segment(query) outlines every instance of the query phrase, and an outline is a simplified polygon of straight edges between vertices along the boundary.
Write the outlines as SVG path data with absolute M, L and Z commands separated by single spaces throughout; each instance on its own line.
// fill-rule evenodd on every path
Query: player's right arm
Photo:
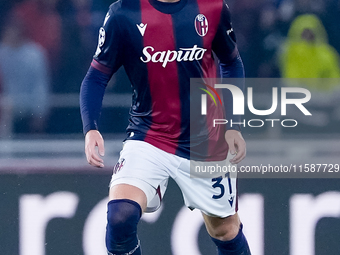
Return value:
M 103 73 L 97 70 L 91 66 L 82 83 L 80 93 L 80 104 L 81 114 L 83 125 L 83 132 L 85 135 L 85 152 L 88 163 L 94 166 L 99 167 L 103 167 L 103 159 L 99 156 L 104 156 L 104 142 L 102 137 L 98 130 L 98 123 L 102 106 L 102 102 L 105 91 L 106 86 L 110 78 L 110 76 Z M 96 148 L 96 147 L 98 148 L 98 153 Z
M 103 161 L 101 157 L 104 156 L 104 141 L 98 129 L 98 124 L 102 106 L 102 102 L 106 87 L 113 73 L 115 73 L 122 64 L 122 37 L 120 32 L 116 14 L 120 7 L 120 4 L 112 4 L 105 18 L 104 23 L 99 32 L 99 40 L 96 52 L 90 67 L 82 83 L 80 91 L 80 107 L 83 126 L 83 132 L 85 136 L 85 152 L 87 160 L 91 165 L 98 167 L 103 167 Z

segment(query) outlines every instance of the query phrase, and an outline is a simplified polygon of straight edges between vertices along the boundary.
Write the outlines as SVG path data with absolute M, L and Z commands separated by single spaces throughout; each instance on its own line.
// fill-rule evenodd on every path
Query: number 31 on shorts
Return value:
M 223 178 L 221 175 L 220 177 L 214 178 L 213 177 L 212 182 L 214 182 L 212 186 L 214 188 L 219 188 L 220 190 L 220 194 L 218 195 L 213 195 L 212 198 L 215 199 L 219 199 L 223 197 L 225 193 L 225 188 L 223 184 L 221 183 L 223 179 Z M 225 178 L 228 178 L 228 184 L 229 194 L 232 194 L 232 188 L 230 176 L 230 172 L 229 172 L 225 174 Z

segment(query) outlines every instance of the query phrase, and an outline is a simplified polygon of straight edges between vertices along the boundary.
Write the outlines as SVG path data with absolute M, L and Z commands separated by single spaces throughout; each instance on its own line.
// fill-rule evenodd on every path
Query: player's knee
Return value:
M 109 202 L 107 215 L 108 227 L 115 231 L 120 236 L 125 232 L 131 231 L 137 228 L 137 225 L 141 216 L 141 209 L 138 203 L 131 200 L 123 199 L 113 200 Z
M 243 228 L 242 224 L 241 224 L 238 230 L 237 236 L 223 240 L 221 237 L 220 239 L 212 238 L 212 240 L 215 244 L 216 245 L 218 250 L 218 254 L 234 254 L 251 255 L 251 254 L 247 240 L 243 233 L 242 228 Z
M 108 205 L 107 220 L 106 242 L 108 250 L 110 251 L 123 248 L 129 250 L 136 246 L 137 238 L 137 225 L 141 216 L 141 208 L 138 203 L 131 200 L 123 199 L 109 201 Z
M 236 237 L 239 231 L 239 227 L 233 226 L 229 226 L 231 227 L 226 227 L 222 229 L 218 229 L 214 230 L 210 233 L 211 237 L 212 237 L 221 241 L 227 241 L 231 240 Z
M 210 228 L 209 232 L 210 236 L 218 240 L 223 241 L 227 241 L 231 240 L 236 237 L 239 232 L 240 228 L 240 222 L 238 218 L 239 217 L 235 217 L 231 216 L 231 217 L 224 220 L 225 219 L 220 219 L 220 224 L 217 224 Z

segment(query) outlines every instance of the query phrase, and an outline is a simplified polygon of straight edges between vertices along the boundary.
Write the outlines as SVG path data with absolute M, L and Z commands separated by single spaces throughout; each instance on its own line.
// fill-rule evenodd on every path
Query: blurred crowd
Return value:
M 285 66 L 285 61 L 289 61 L 284 56 L 290 52 L 291 43 L 307 41 L 299 33 L 308 28 L 315 40 L 309 40 L 309 45 L 316 44 L 331 45 L 330 49 L 333 53 L 335 58 L 340 50 L 339 26 L 340 12 L 340 1 L 336 0 L 258 0 L 229 0 L 232 11 L 232 17 L 237 35 L 239 48 L 245 64 L 246 72 L 248 77 L 286 77 Z M 300 18 L 306 15 L 313 15 L 313 19 Z M 301 54 L 294 57 L 297 59 L 301 57 Z M 338 63 L 334 64 L 338 69 Z M 299 74 L 296 78 L 302 78 Z M 315 78 L 307 76 L 303 78 Z M 328 77 L 326 73 L 323 77 Z
M 96 47 L 98 32 L 111 1 L 105 0 L 0 0 L 0 137 L 19 132 L 46 133 L 46 123 L 50 115 L 50 95 L 60 93 L 78 93 L 80 85 L 90 63 Z M 339 58 L 340 44 L 340 0 L 227 0 L 231 10 L 233 23 L 237 36 L 239 50 L 244 61 L 247 77 L 324 78 L 340 78 Z M 123 75 L 115 79 L 121 83 L 129 83 Z M 115 90 L 123 93 L 130 86 L 126 84 L 124 89 Z M 326 88 L 314 88 L 331 90 L 331 86 Z
M 45 131 L 50 111 L 50 95 L 54 93 L 78 93 L 81 81 L 87 70 L 97 43 L 97 31 L 101 25 L 109 4 L 107 1 L 77 0 L 39 0 L 5 1 L 1 0 L 0 5 L 0 88 L 1 93 L 0 110 L 0 134 L 6 136 L 15 133 L 25 132 L 40 133 Z

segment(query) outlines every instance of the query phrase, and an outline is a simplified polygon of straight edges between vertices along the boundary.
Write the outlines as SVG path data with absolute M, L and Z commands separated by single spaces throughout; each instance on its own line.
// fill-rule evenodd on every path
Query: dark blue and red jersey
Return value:
M 231 25 L 229 9 L 224 0 L 183 0 L 173 3 L 160 2 L 156 0 L 121 0 L 111 5 L 99 34 L 99 44 L 90 68 L 83 82 L 81 90 L 81 109 L 84 128 L 84 133 L 92 129 L 98 129 L 97 125 L 100 113 L 101 104 L 106 84 L 114 72 L 123 65 L 133 87 L 132 103 L 127 131 L 127 139 L 140 140 L 147 142 L 167 152 L 190 159 L 190 152 L 193 146 L 204 149 L 206 155 L 196 155 L 195 158 L 225 159 L 228 149 L 227 145 L 224 139 L 225 127 L 214 128 L 202 133 L 206 135 L 195 137 L 195 142 L 191 144 L 190 127 L 190 78 L 214 78 L 220 73 L 230 77 L 243 77 L 243 66 L 238 53 L 234 32 Z M 218 65 L 222 71 L 218 72 Z

